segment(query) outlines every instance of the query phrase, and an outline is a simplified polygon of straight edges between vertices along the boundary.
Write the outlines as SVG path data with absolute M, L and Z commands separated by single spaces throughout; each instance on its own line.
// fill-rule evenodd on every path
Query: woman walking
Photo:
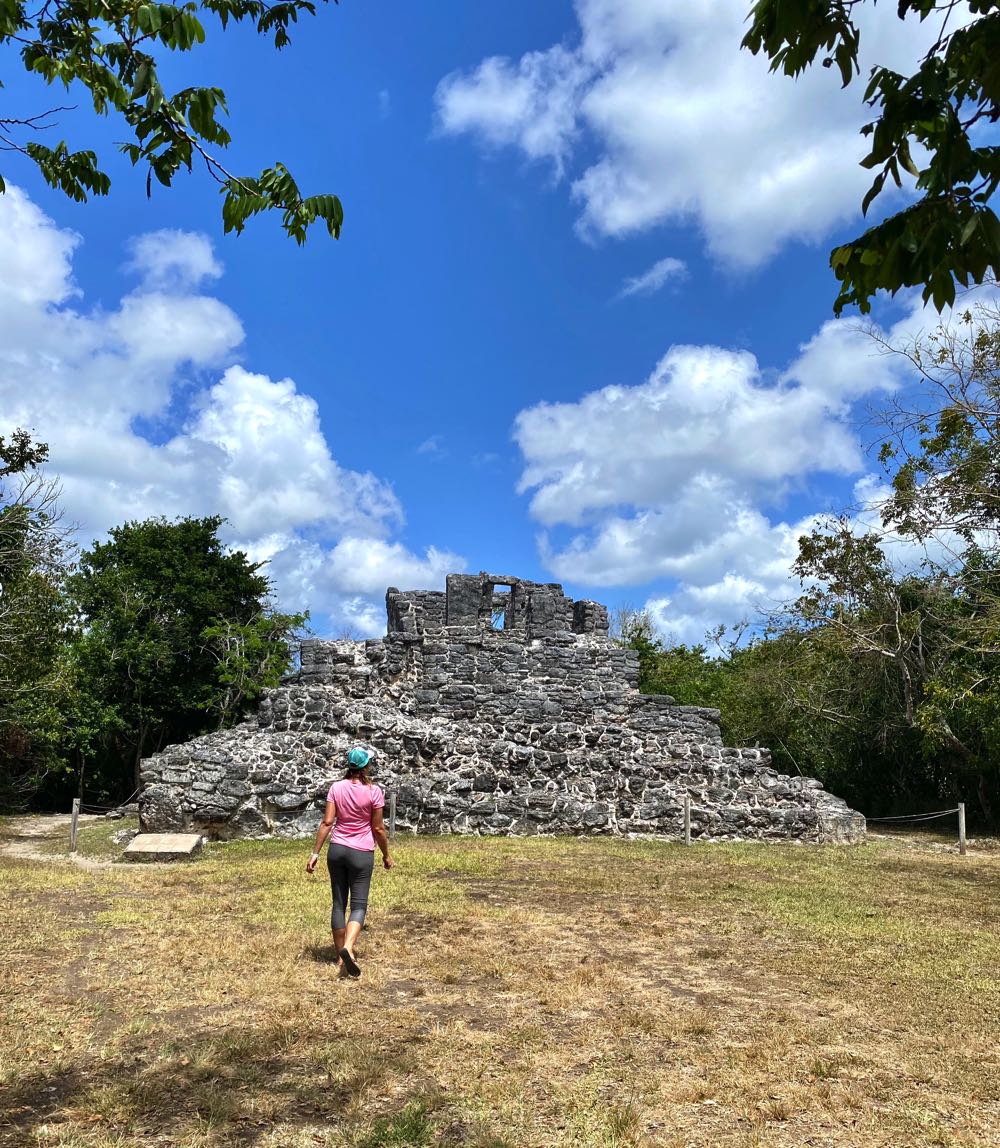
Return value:
M 364 922 L 374 864 L 374 851 L 377 842 L 386 870 L 394 867 L 383 819 L 384 796 L 381 788 L 371 781 L 368 768 L 372 755 L 362 748 L 352 748 L 347 755 L 347 768 L 344 777 L 330 786 L 323 819 L 317 831 L 313 852 L 306 867 L 308 874 L 315 871 L 321 848 L 333 828 L 327 857 L 332 889 L 331 927 L 338 958 L 337 965 L 353 977 L 360 977 L 361 969 L 356 959 L 354 947 Z

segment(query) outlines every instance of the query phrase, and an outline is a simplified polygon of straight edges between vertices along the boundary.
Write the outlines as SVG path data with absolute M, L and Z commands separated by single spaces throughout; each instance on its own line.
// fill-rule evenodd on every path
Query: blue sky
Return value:
M 382 632 L 384 587 L 442 586 L 446 571 L 488 569 L 563 584 L 573 596 L 650 607 L 668 635 L 687 642 L 787 596 L 796 538 L 823 512 L 877 499 L 878 469 L 865 452 L 864 409 L 906 382 L 847 319 L 833 322 L 829 247 L 860 229 L 864 108 L 823 68 L 794 84 L 738 49 L 746 1 L 597 0 L 427 5 L 345 2 L 300 25 L 282 54 L 245 32 L 210 34 L 206 46 L 164 68 L 171 84 L 214 83 L 228 92 L 234 141 L 225 162 L 238 173 L 285 161 L 306 191 L 339 193 L 347 216 L 339 243 L 318 232 L 299 249 L 265 216 L 238 237 L 222 236 L 218 190 L 201 171 L 145 200 L 144 179 L 112 155 L 120 125 L 67 112 L 60 127 L 72 145 L 105 147 L 114 183 L 110 199 L 76 206 L 45 186 L 30 167 L 5 154 L 2 171 L 11 189 L 0 201 L 0 407 L 5 425 L 28 425 L 51 444 L 51 464 L 84 544 L 118 522 L 150 514 L 219 513 L 228 517 L 227 538 L 269 563 L 283 606 L 312 609 L 318 633 Z M 929 37 L 881 6 L 864 27 L 865 60 L 905 64 Z M 6 61 L 7 105 L 35 111 L 50 99 Z M 897 334 L 931 324 L 910 298 L 876 312 Z

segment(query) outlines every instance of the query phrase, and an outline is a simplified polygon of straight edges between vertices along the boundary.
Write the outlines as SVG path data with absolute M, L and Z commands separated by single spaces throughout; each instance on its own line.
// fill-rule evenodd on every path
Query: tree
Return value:
M 283 230 L 301 245 L 311 224 L 322 219 L 330 235 L 338 239 L 344 216 L 339 198 L 326 194 L 303 197 L 289 169 L 279 162 L 255 176 L 235 175 L 222 165 L 213 149 L 224 149 L 232 139 L 218 117 L 227 112 L 226 94 L 217 87 L 186 87 L 170 94 L 161 83 L 160 66 L 168 52 L 188 51 L 206 40 L 204 17 L 217 19 L 223 32 L 231 23 L 248 23 L 280 49 L 289 42 L 289 28 L 302 15 L 315 15 L 317 0 L 192 0 L 181 4 L 116 0 L 42 0 L 36 8 L 19 0 L 0 0 L 0 45 L 19 45 L 23 67 L 49 84 L 83 88 L 97 115 L 118 114 L 127 128 L 128 139 L 118 146 L 134 166 L 145 167 L 147 196 L 151 194 L 153 180 L 168 188 L 181 168 L 189 170 L 199 161 L 224 194 L 222 213 L 225 231 L 241 232 L 249 218 L 267 210 L 281 211 Z M 72 150 L 64 140 L 51 147 L 33 136 L 55 125 L 53 117 L 69 108 L 54 107 L 23 118 L 0 117 L 0 149 L 18 153 L 36 164 L 48 184 L 80 202 L 110 192 L 111 180 L 93 149 Z
M 989 691 L 981 688 L 961 706 L 942 706 L 942 686 L 957 687 L 960 677 L 952 638 L 933 617 L 938 606 L 948 609 L 947 595 L 928 613 L 933 589 L 913 575 L 900 584 L 891 573 L 875 537 L 857 539 L 844 523 L 840 533 L 833 527 L 801 541 L 800 573 L 810 584 L 798 601 L 756 633 L 742 625 L 729 632 L 720 627 L 708 637 L 718 652 L 703 646 L 667 645 L 657 636 L 646 612 L 625 609 L 616 614 L 617 639 L 640 653 L 640 689 L 673 696 L 680 704 L 707 706 L 720 710 L 724 744 L 768 747 L 779 772 L 816 777 L 859 809 L 874 813 L 907 812 L 963 790 L 969 778 L 990 809 L 989 790 L 981 764 L 991 760 L 980 736 Z
M 903 357 L 923 385 L 914 401 L 905 394 L 883 414 L 884 434 L 880 452 L 881 463 L 891 470 L 892 495 L 882 508 L 884 523 L 920 540 L 954 534 L 958 544 L 996 551 L 1000 546 L 1000 306 L 993 298 L 975 302 L 932 332 L 893 344 L 877 331 L 870 332 L 884 352 Z
M 0 437 L 0 808 L 23 807 L 49 773 L 62 767 L 61 747 L 66 680 L 61 671 L 60 656 L 70 618 L 63 587 L 71 550 L 60 520 L 57 485 L 36 470 L 47 456 L 47 446 L 32 441 L 29 432 L 17 429 L 8 441 Z
M 617 641 L 639 652 L 641 692 L 671 695 L 679 704 L 709 707 L 720 710 L 723 739 L 726 745 L 770 747 L 775 766 L 784 773 L 813 775 L 852 795 L 860 791 L 849 765 L 854 758 L 845 748 L 844 730 L 821 712 L 825 699 L 818 683 L 829 683 L 837 668 L 817 655 L 791 627 L 779 632 L 750 634 L 746 622 L 729 631 L 720 626 L 706 637 L 717 650 L 713 655 L 705 645 L 668 645 L 657 634 L 648 612 L 624 607 L 615 612 L 612 629 Z M 860 803 L 870 808 L 869 799 Z
M 653 694 L 668 692 L 659 680 L 658 667 L 663 644 L 649 610 L 639 610 L 624 602 L 612 612 L 609 629 L 610 635 L 618 645 L 635 650 L 639 656 L 639 687 L 642 692 Z
M 923 385 L 916 399 L 899 398 L 885 414 L 880 457 L 891 477 L 891 494 L 882 507 L 883 526 L 927 546 L 926 566 L 948 590 L 951 614 L 949 660 L 929 686 L 918 720 L 927 742 L 958 752 L 968 763 L 982 763 L 979 789 L 984 808 L 991 799 L 986 786 L 1000 751 L 1000 435 L 1000 307 L 993 297 L 976 301 L 928 334 L 894 344 L 873 333 L 885 352 L 904 357 Z
M 33 442 L 28 431 L 18 428 L 10 435 L 9 440 L 0 434 L 0 478 L 35 468 L 48 458 L 48 447 L 46 443 Z
M 996 622 L 1000 571 L 994 563 L 988 575 L 983 556 L 968 554 L 958 569 L 942 569 L 929 562 L 916 571 L 894 572 L 881 549 L 882 538 L 874 532 L 857 535 L 844 520 L 829 531 L 817 530 L 800 541 L 800 555 L 793 569 L 809 584 L 791 609 L 792 622 L 819 656 L 848 670 L 836 678 L 835 686 L 814 694 L 815 715 L 854 731 L 868 730 L 872 746 L 882 747 L 909 774 L 929 770 L 940 781 L 939 796 L 962 797 L 968 784 L 976 789 L 985 818 L 994 821 L 1000 722 L 1000 647 Z M 911 777 L 907 785 L 911 792 L 919 788 Z
M 877 114 L 861 131 L 870 139 L 870 150 L 861 165 L 878 171 L 861 207 L 865 214 L 890 179 L 899 187 L 902 171 L 911 174 L 921 195 L 917 202 L 834 249 L 829 260 L 841 287 L 833 307 L 837 314 L 853 303 L 865 314 L 876 291 L 918 286 L 939 311 L 955 300 L 956 284 L 981 283 L 988 274 L 1000 275 L 1000 221 L 988 204 L 1000 181 L 1000 151 L 981 130 L 1000 118 L 1000 0 L 897 0 L 898 18 L 939 19 L 936 38 L 912 75 L 906 76 L 884 67 L 873 67 L 863 99 Z M 852 13 L 859 0 L 809 0 L 792 4 L 779 0 L 757 0 L 750 12 L 750 26 L 742 45 L 771 59 L 771 68 L 795 77 L 821 57 L 824 67 L 837 66 L 846 88 L 857 76 L 860 34 Z M 971 18 L 960 24 L 963 8 Z
M 1000 404 L 1000 309 L 992 297 L 975 301 L 932 331 L 895 343 L 874 329 L 871 333 L 885 353 L 902 356 L 912 369 L 915 381 L 881 414 L 880 455 L 891 490 L 881 507 L 881 527 L 860 532 L 855 519 L 833 520 L 800 540 L 795 570 L 803 581 L 803 592 L 782 618 L 772 619 L 772 634 L 795 654 L 774 676 L 793 706 L 819 725 L 835 731 L 838 767 L 855 792 L 864 791 L 876 806 L 905 799 L 911 811 L 918 800 L 961 798 L 974 789 L 986 819 L 995 823 L 1000 761 Z M 896 570 L 887 558 L 887 543 L 898 548 L 901 539 L 912 544 L 906 561 Z
M 115 715 L 115 724 L 106 730 L 111 772 L 122 788 L 136 784 L 140 759 L 164 746 L 238 719 L 266 686 L 276 684 L 290 660 L 289 641 L 306 616 L 278 613 L 270 601 L 270 582 L 241 551 L 228 552 L 217 536 L 222 518 L 132 521 L 111 531 L 109 540 L 82 554 L 78 571 L 68 583 L 83 624 L 73 657 L 96 702 Z
M 216 662 L 215 685 L 207 710 L 217 716 L 218 727 L 223 728 L 244 713 L 260 696 L 265 688 L 275 685 L 289 668 L 290 651 L 288 641 L 291 631 L 305 623 L 305 615 L 290 616 L 262 610 L 246 622 L 224 619 L 206 627 L 201 635 L 207 651 Z

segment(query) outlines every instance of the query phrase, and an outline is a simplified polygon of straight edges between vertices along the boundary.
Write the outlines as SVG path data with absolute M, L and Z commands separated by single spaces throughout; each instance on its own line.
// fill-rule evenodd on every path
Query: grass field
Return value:
M 398 869 L 377 873 L 358 982 L 339 979 L 330 962 L 327 882 L 304 875 L 307 843 L 238 843 L 213 847 L 195 864 L 85 870 L 66 864 L 0 858 L 0 1145 L 315 1148 L 320 1145 L 366 1148 L 546 1146 L 939 1146 L 1000 1144 L 1000 854 L 974 851 L 966 857 L 891 840 L 845 849 L 742 845 L 693 846 L 607 840 L 404 838 L 397 842 Z M 84 829 L 83 847 L 93 855 L 110 848 L 107 826 Z

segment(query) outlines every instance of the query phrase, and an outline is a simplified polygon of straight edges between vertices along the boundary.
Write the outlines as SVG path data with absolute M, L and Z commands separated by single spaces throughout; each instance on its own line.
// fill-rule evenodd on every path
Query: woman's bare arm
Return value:
M 394 862 L 390 855 L 388 836 L 384 824 L 383 812 L 381 808 L 373 809 L 371 825 L 373 836 L 382 854 L 384 868 L 389 869 L 393 868 Z
M 323 819 L 317 830 L 312 855 L 306 867 L 308 873 L 314 872 L 318 859 L 319 854 L 336 820 L 336 809 L 335 802 L 327 800 Z

